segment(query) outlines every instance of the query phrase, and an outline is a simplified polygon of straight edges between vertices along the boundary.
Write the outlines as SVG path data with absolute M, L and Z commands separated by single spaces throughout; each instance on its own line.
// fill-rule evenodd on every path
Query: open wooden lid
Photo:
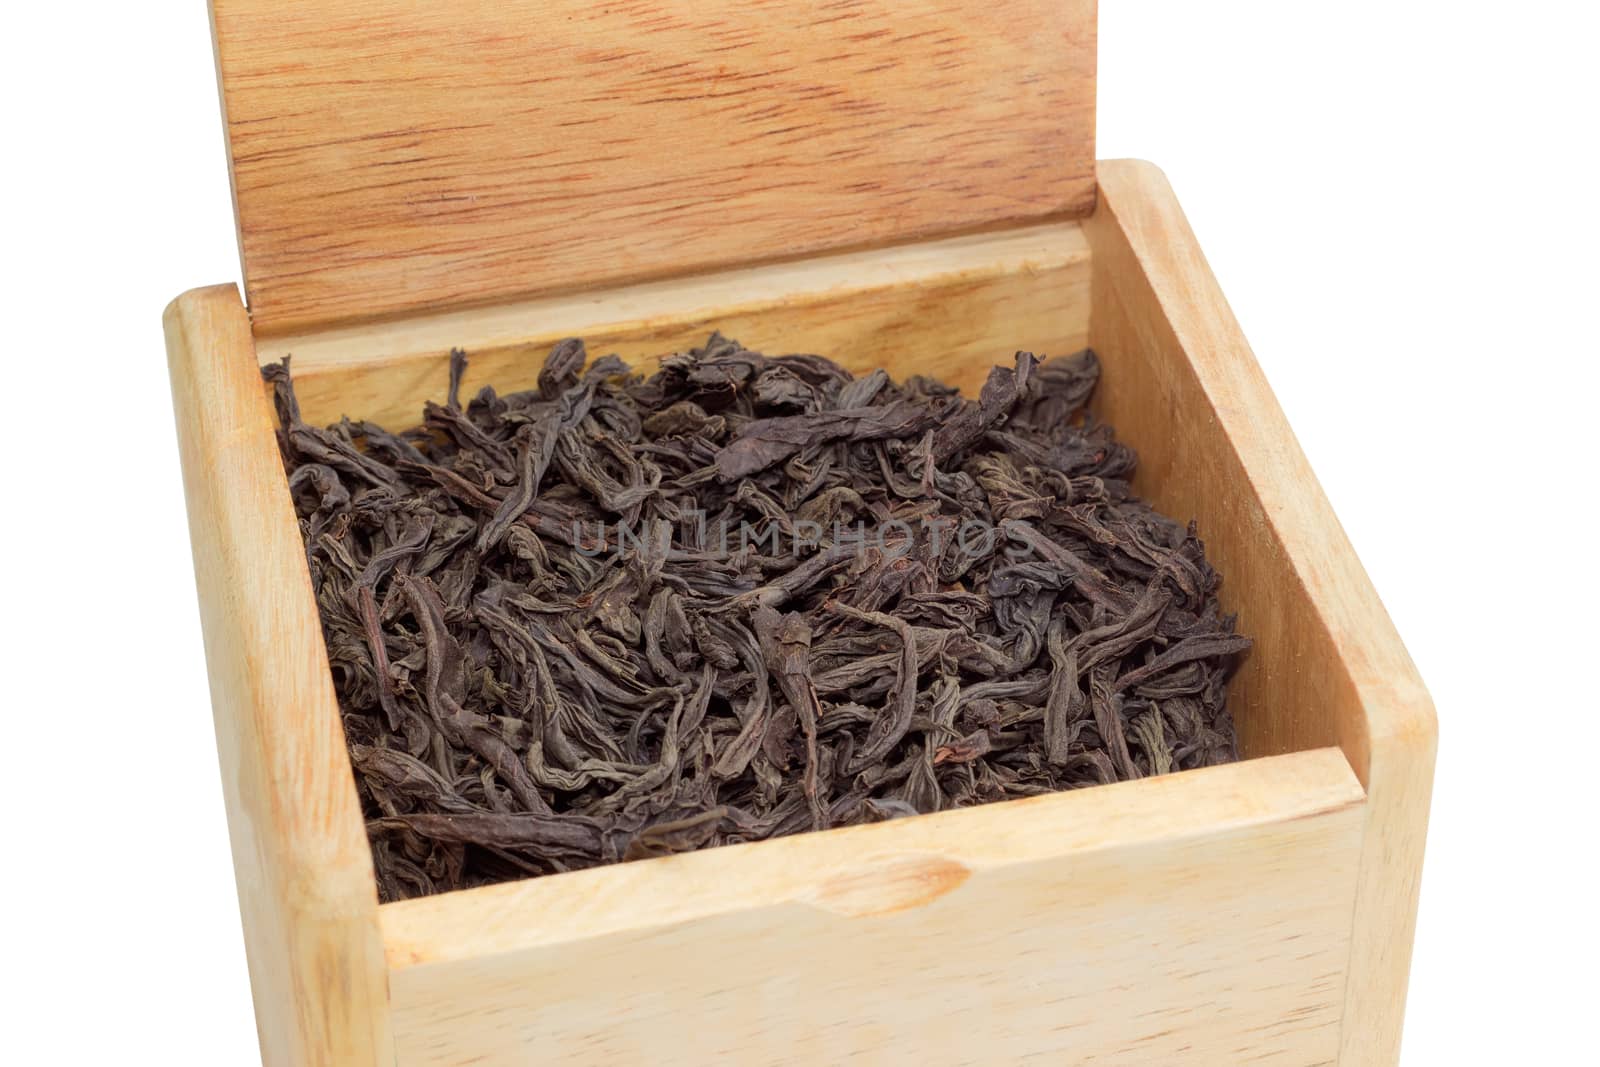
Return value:
M 1095 1 L 1089 0 L 456 0 L 211 0 L 247 296 L 257 333 L 299 332 L 362 319 L 432 311 L 1040 218 L 1086 214 L 1094 203 Z

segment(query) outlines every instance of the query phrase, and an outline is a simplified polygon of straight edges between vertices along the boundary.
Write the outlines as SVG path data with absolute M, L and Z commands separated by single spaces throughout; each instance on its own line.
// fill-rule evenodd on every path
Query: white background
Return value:
M 1584 4 L 1173 2 L 1105 1 L 1101 15 L 1100 156 L 1142 155 L 1165 167 L 1279 398 L 1437 700 L 1442 737 L 1404 1049 L 1406 1064 L 1573 1062 L 1592 1053 L 1595 939 L 1593 863 L 1597 729 L 1594 427 L 1597 392 L 1594 26 Z M 206 15 L 191 3 L 26 5 L 9 10 L 3 79 L 6 390 L 3 649 L 4 969 L 10 989 L 0 1048 L 3 1062 L 254 1063 L 255 1039 L 209 712 L 159 316 L 179 290 L 238 277 Z

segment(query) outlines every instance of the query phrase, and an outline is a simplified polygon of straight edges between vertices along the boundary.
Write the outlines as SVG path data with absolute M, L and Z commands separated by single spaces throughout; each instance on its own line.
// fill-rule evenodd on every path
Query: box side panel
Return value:
M 958 232 L 1006 222 L 1086 214 L 1094 203 L 1095 0 L 902 0 L 899 4 L 803 3 L 792 0 L 649 0 L 599 5 L 583 0 L 336 0 L 286 5 L 275 0 L 211 0 L 249 302 L 259 333 L 496 302 L 542 292 L 589 290 L 620 282 Z
M 1362 819 L 1362 795 L 1341 754 L 1331 749 L 898 822 L 802 836 L 386 906 L 381 910 L 391 965 L 396 1040 L 402 1064 L 504 1063 L 997 1063 L 1026 1059 L 1117 1064 L 1257 1062 L 1318 1065 L 1335 1058 Z
M 1108 365 L 1097 408 L 1141 453 L 1140 489 L 1170 514 L 1195 516 L 1210 558 L 1227 577 L 1221 601 L 1257 641 L 1231 691 L 1245 755 L 1256 756 L 1337 743 L 1365 785 L 1369 799 L 1354 930 L 1341 1063 L 1394 1063 L 1398 1053 L 1436 742 L 1435 714 L 1421 680 L 1319 486 L 1231 313 L 1165 178 L 1149 164 L 1123 161 L 1100 164 L 1101 206 L 1085 227 L 1092 248 L 1093 298 L 1090 341 Z
M 374 877 L 304 558 L 243 305 L 232 285 L 188 293 L 170 305 L 165 324 L 220 763 L 262 1054 L 268 1065 L 386 1065 L 393 1063 Z
M 416 423 L 424 400 L 445 400 L 450 348 L 468 351 L 467 394 L 488 383 L 501 392 L 533 387 L 551 344 L 567 336 L 585 337 L 593 356 L 615 351 L 643 370 L 663 355 L 701 345 L 714 329 L 768 354 L 815 351 L 861 372 L 884 365 L 898 377 L 920 372 L 975 390 L 993 364 L 1008 363 L 1017 347 L 1050 354 L 1075 351 L 1088 343 L 1089 263 L 1087 243 L 1079 223 L 1063 222 L 865 253 L 846 253 L 800 262 L 522 303 L 471 313 L 457 313 L 308 334 L 258 339 L 258 352 L 268 362 L 292 354 L 296 390 L 304 416 L 313 423 L 330 423 L 347 414 L 396 428 Z

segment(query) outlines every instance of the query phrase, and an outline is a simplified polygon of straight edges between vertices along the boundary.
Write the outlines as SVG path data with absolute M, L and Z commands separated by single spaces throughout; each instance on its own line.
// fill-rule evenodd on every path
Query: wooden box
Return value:
M 712 0 L 592 5 L 575 0 L 211 2 L 250 309 L 231 285 L 185 293 L 164 317 L 219 746 L 263 1057 L 271 1064 L 1008 1062 L 1379 1064 L 1397 1057 L 1435 748 L 1435 718 L 1425 689 L 1301 453 L 1161 173 L 1144 162 L 1093 162 L 1093 0 Z M 530 386 L 549 343 L 574 334 L 640 363 L 698 342 L 714 326 L 758 349 L 822 351 L 853 367 L 936 374 L 969 387 L 1017 348 L 1060 354 L 1091 344 L 1106 368 L 1096 408 L 1143 457 L 1137 487 L 1170 515 L 1196 518 L 1241 629 L 1257 638 L 1233 688 L 1244 762 L 1160 778 L 380 905 L 304 557 L 258 366 L 290 352 L 306 418 L 367 417 L 401 426 L 442 389 L 452 345 L 472 353 L 469 385 Z

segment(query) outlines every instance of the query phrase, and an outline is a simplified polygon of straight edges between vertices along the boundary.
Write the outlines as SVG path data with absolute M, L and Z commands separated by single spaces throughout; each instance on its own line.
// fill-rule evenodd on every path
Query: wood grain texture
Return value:
M 262 393 L 247 313 L 232 285 L 193 291 L 170 304 L 164 318 L 218 746 L 263 1061 L 268 1065 L 386 1067 L 395 1060 L 388 1025 L 386 971 L 378 929 L 374 876 L 299 533 L 274 437 L 274 418 Z
M 1257 642 L 1232 690 L 1245 754 L 1263 755 L 1337 743 L 1367 788 L 1368 805 L 1340 1062 L 1348 1065 L 1393 1064 L 1398 1055 L 1437 738 L 1434 709 L 1422 681 L 1334 514 L 1237 325 L 1164 176 L 1150 164 L 1123 161 L 1099 164 L 1100 207 L 1086 226 L 1092 249 L 1093 299 L 1091 342 L 1109 366 L 1097 402 L 1101 414 L 1141 451 L 1140 489 L 1166 512 L 1196 517 L 1209 556 L 1227 577 L 1221 600 Z
M 1163 177 L 1146 163 L 1102 163 L 1100 206 L 1090 219 L 522 302 L 493 308 L 257 340 L 231 287 L 188 294 L 168 310 L 167 327 L 223 767 L 264 1053 L 272 1063 L 507 1062 L 679 1062 L 994 1061 L 1037 1055 L 1068 1062 L 1390 1064 L 1397 1055 L 1435 748 L 1435 719 L 1427 694 L 1278 408 Z M 293 351 L 307 414 L 409 420 L 445 379 L 445 350 L 458 343 L 474 351 L 469 384 L 531 385 L 550 339 L 579 333 L 635 359 L 694 344 L 715 324 L 770 349 L 814 348 L 860 369 L 937 374 L 970 388 L 1015 346 L 1062 352 L 1090 339 L 1106 364 L 1096 408 L 1142 455 L 1139 488 L 1167 512 L 1194 517 L 1226 581 L 1222 599 L 1257 640 L 1234 689 L 1248 762 L 1179 776 L 598 870 L 379 907 L 305 571 L 255 362 Z
M 211 0 L 248 297 L 257 334 L 302 330 L 356 319 L 507 301 L 534 294 L 961 231 L 1006 221 L 1082 215 L 1093 207 L 1095 0 L 623 0 L 460 0 L 447 4 L 370 0 L 285 4 L 272 0 Z
M 406 1067 L 464 1063 L 762 1064 L 1075 1062 L 1328 1064 L 1337 1053 L 1351 908 L 1362 838 L 1363 793 L 1340 752 L 1328 749 L 1095 789 L 594 870 L 383 906 L 382 923 L 391 964 L 396 1042 Z
M 662 356 L 703 344 L 713 328 L 768 353 L 807 351 L 825 354 L 861 373 L 882 365 L 898 376 L 930 374 L 975 391 L 992 364 L 1009 363 L 1017 347 L 1043 354 L 1067 354 L 1087 343 L 1089 304 L 1089 250 L 1079 223 L 1064 222 L 870 252 L 842 253 L 806 261 L 539 300 L 491 309 L 257 340 L 263 363 L 290 356 L 303 415 L 314 423 L 330 423 L 345 415 L 373 420 L 394 429 L 416 424 L 425 400 L 444 401 L 450 348 L 461 347 L 470 355 L 466 391 L 491 383 L 501 392 L 533 387 L 551 343 L 568 336 L 585 337 L 593 356 L 617 351 L 641 372 L 650 369 Z

